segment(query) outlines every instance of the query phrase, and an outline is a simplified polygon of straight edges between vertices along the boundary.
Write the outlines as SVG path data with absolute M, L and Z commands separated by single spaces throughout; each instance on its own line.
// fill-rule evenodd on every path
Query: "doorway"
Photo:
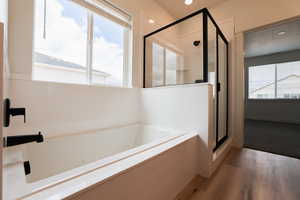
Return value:
M 245 33 L 245 102 L 245 147 L 291 157 L 300 158 L 300 67 L 300 19 L 294 19 L 278 23 L 264 27 Z

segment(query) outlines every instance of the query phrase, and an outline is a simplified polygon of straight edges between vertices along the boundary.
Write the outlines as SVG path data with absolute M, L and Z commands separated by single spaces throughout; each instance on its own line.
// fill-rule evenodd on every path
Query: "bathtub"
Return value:
M 174 140 L 182 138 L 185 140 L 196 136 L 196 134 L 188 134 L 181 131 L 166 129 L 138 124 L 130 124 L 130 125 L 72 134 L 69 135 L 46 138 L 43 143 L 30 143 L 17 148 L 23 160 L 4 167 L 4 180 L 6 181 L 4 191 L 5 199 L 39 199 L 38 194 L 67 183 L 84 176 L 87 176 L 107 167 L 137 155 L 144 159 L 142 154 L 158 147 L 169 143 Z M 31 174 L 25 175 L 23 161 L 29 161 Z M 78 191 L 89 186 L 89 184 L 84 184 L 79 187 L 77 183 L 75 191 L 69 191 L 68 195 Z M 97 181 L 101 181 L 108 178 L 108 172 L 105 176 L 99 175 Z M 55 198 L 52 197 L 48 199 L 61 199 L 62 196 Z M 16 151 L 16 149 L 8 149 L 8 151 Z M 42 199 L 46 199 L 44 195 Z

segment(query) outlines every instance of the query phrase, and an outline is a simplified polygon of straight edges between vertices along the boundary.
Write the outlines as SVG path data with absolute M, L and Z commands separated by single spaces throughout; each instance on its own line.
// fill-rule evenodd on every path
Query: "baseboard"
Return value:
M 191 197 L 198 189 L 205 179 L 203 178 L 199 175 L 198 175 L 194 177 L 184 188 L 176 197 L 174 200 L 189 200 Z

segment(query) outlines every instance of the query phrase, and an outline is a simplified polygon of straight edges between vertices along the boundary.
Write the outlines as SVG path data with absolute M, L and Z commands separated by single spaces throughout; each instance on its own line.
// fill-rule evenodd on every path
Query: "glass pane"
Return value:
M 92 56 L 93 54 L 92 71 L 92 83 L 97 84 L 101 84 L 115 86 L 123 86 L 124 59 L 124 36 L 128 30 L 125 28 L 101 16 L 97 15 L 92 15 L 94 16 L 93 20 L 94 24 L 93 29 L 93 49 Z
M 202 14 L 195 16 L 166 29 L 151 36 L 146 38 L 146 72 L 145 76 L 146 80 L 146 87 L 151 87 L 168 85 L 194 83 L 203 80 L 203 43 L 202 39 L 203 37 Z M 156 48 L 155 44 L 159 45 L 162 48 Z
M 44 1 L 38 0 L 35 3 L 35 20 L 34 55 L 33 80 L 37 80 L 52 81 L 57 82 L 80 83 L 87 83 L 86 74 L 86 55 L 87 53 L 86 49 L 87 43 L 87 11 L 68 0 L 55 0 L 47 1 L 46 14 L 46 19 L 44 22 Z
M 226 136 L 227 130 L 227 48 L 226 44 L 220 36 L 218 36 L 218 54 L 219 62 L 218 73 L 218 77 L 221 88 L 221 89 L 218 94 L 219 99 L 218 103 L 219 111 L 218 109 L 219 114 L 218 125 L 218 138 L 219 140 Z
M 292 99 L 300 99 L 300 61 L 296 62 L 292 62 L 279 64 L 277 66 L 277 98 Z
M 165 85 L 164 84 L 164 48 L 159 45 L 155 43 L 154 42 L 152 48 L 153 62 L 152 60 L 153 65 L 152 82 L 153 87 Z
M 248 88 L 249 94 L 249 98 L 256 99 L 266 99 L 275 98 L 275 65 L 271 64 L 273 65 L 266 65 L 249 67 L 248 72 L 249 85 Z
M 216 124 L 218 120 L 216 117 L 217 117 L 216 112 L 217 108 L 216 93 L 216 79 L 217 59 L 217 45 L 216 36 L 217 32 L 216 28 L 209 18 L 208 19 L 208 82 L 213 85 L 213 113 L 213 118 L 214 118 L 213 122 L 214 132 L 213 137 L 214 135 L 213 142 L 214 142 L 213 146 L 217 145 L 216 144 Z

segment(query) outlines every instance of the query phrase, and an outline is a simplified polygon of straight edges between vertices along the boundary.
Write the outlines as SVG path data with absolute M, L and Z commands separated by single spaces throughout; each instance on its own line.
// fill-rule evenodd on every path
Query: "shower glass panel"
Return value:
M 146 88 L 199 83 L 210 83 L 213 87 L 213 119 L 214 151 L 218 149 L 228 138 L 228 41 L 207 9 L 204 8 L 157 30 L 144 36 L 144 87 Z
M 199 82 L 203 82 L 203 24 L 202 26 L 203 18 L 203 14 L 199 14 L 188 19 L 176 24 L 176 26 L 172 26 L 147 37 L 145 40 L 145 63 L 146 67 L 145 82 L 145 87 L 155 87 L 173 85 L 194 83 Z

